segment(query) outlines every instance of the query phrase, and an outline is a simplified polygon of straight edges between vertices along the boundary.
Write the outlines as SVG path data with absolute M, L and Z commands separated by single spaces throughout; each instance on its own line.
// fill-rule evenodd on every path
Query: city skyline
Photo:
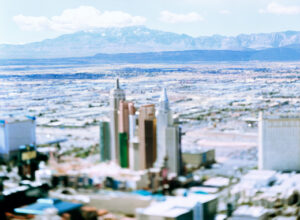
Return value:
M 116 73 L 122 72 L 121 85 L 111 69 L 96 69 L 90 66 L 86 67 L 87 73 L 76 79 L 71 79 L 61 72 L 60 77 L 49 78 L 48 68 L 39 78 L 31 77 L 37 74 L 35 69 L 28 78 L 3 77 L 2 110 L 5 114 L 10 112 L 12 117 L 18 114 L 35 116 L 34 128 L 37 139 L 36 145 L 21 146 L 16 152 L 20 157 L 11 161 L 18 165 L 12 168 L 9 164 L 0 167 L 4 180 L 0 180 L 0 195 L 3 191 L 0 207 L 8 216 L 27 213 L 37 214 L 35 207 L 50 201 L 46 198 L 54 195 L 56 203 L 61 205 L 62 187 L 72 188 L 74 195 L 68 195 L 76 210 L 83 220 L 89 220 L 85 216 L 102 210 L 99 215 L 116 215 L 115 220 L 130 215 L 136 220 L 153 219 L 158 216 L 164 218 L 193 220 L 238 219 L 242 216 L 252 217 L 257 209 L 263 217 L 274 215 L 267 207 L 273 207 L 274 211 L 283 210 L 275 219 L 298 214 L 288 212 L 298 204 L 300 192 L 299 181 L 300 175 L 294 172 L 299 169 L 299 137 L 299 118 L 291 118 L 291 109 L 299 113 L 299 63 L 257 63 L 224 64 L 219 63 L 205 64 L 142 65 L 114 67 Z M 256 117 L 260 111 L 279 113 L 283 116 L 267 123 Z M 8 124 L 3 119 L 2 128 L 12 125 L 18 126 L 14 131 L 15 139 L 30 129 L 20 125 L 19 120 Z M 15 184 L 24 183 L 14 176 L 19 176 L 21 180 L 33 180 L 33 184 L 14 188 Z M 18 203 L 10 204 L 11 199 L 23 192 L 24 199 Z M 39 192 L 37 200 L 31 200 L 31 189 Z M 25 144 L 26 139 L 22 138 L 18 144 Z M 53 140 L 45 143 L 45 137 L 49 137 Z M 39 214 L 44 215 L 48 212 L 42 209 Z M 271 162 L 271 170 L 264 166 Z M 282 154 L 281 147 L 289 149 Z M 14 150 L 9 144 L 5 149 Z M 283 159 L 289 163 L 282 164 Z M 273 157 L 263 157 L 267 154 Z

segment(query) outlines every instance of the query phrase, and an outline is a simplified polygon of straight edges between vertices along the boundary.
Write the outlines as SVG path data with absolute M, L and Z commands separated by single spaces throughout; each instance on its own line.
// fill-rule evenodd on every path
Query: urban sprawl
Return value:
M 285 220 L 300 219 L 300 121 L 299 63 L 250 63 L 226 63 L 178 65 L 165 64 L 109 66 L 89 66 L 85 67 L 71 66 L 62 69 L 58 66 L 26 67 L 20 73 L 12 67 L 1 67 L 0 110 L 0 219 L 49 219 L 112 220 L 117 219 L 158 220 L 202 220 L 224 219 L 237 220 L 261 220 L 268 219 Z

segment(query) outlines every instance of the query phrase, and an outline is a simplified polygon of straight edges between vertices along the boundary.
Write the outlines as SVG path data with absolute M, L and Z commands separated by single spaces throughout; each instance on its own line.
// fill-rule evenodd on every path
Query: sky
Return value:
M 300 0 L 0 0 L 0 44 L 21 44 L 31 42 L 39 41 L 50 38 L 54 38 L 61 35 L 83 30 L 90 30 L 101 27 L 121 27 L 137 25 L 143 25 L 149 28 L 178 33 L 184 33 L 195 37 L 212 35 L 216 34 L 230 36 L 235 36 L 239 34 L 260 33 L 276 32 L 290 30 L 300 31 Z

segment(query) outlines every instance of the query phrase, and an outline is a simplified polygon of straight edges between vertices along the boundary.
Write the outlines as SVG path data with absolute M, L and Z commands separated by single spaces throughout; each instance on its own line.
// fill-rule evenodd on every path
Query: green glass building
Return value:
M 100 161 L 107 161 L 111 160 L 110 141 L 110 127 L 109 122 L 100 122 L 99 129 L 100 127 L 100 139 L 99 143 L 100 149 Z
M 123 168 L 128 168 L 129 166 L 129 158 L 128 160 L 129 156 L 128 145 L 128 140 L 127 133 L 123 132 L 125 133 L 119 133 L 120 152 L 120 166 Z

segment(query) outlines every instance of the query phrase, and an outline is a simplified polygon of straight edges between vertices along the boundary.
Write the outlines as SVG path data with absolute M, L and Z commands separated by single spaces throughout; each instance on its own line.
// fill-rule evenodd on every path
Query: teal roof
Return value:
M 61 214 L 78 209 L 82 206 L 82 204 L 67 202 L 62 201 L 57 199 L 48 198 L 44 198 L 42 199 L 38 199 L 36 203 L 23 207 L 14 209 L 15 212 L 21 214 L 28 214 L 39 215 L 43 214 L 45 210 L 50 208 L 54 208 L 58 210 L 58 214 Z

